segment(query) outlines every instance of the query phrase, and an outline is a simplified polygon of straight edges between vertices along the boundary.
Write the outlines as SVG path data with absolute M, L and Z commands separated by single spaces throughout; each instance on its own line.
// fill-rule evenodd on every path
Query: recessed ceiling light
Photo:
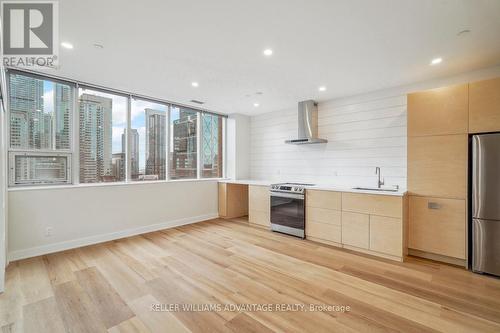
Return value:
M 98 49 L 103 49 L 104 47 L 104 45 L 103 44 L 95 43 L 94 42 L 93 46 Z
M 431 61 L 431 65 L 436 65 L 442 62 L 443 59 L 441 58 L 436 58 Z
M 260 104 L 256 102 L 257 103 L 252 104 L 255 106 L 253 107 L 259 107 L 260 105 Z
M 198 87 L 199 85 L 199 83 L 197 82 L 193 82 L 190 84 L 194 87 Z
M 271 56 L 273 54 L 273 50 L 271 49 L 265 49 L 263 52 L 264 55 L 267 56 Z
M 321 92 L 326 91 L 326 87 L 325 86 L 321 86 L 317 89 Z
M 61 46 L 67 49 L 73 49 L 74 47 L 71 43 L 67 42 L 63 42 L 62 41 Z

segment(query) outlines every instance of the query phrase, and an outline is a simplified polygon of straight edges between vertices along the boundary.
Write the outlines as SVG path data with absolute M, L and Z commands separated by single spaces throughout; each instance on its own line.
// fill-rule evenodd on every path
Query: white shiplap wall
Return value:
M 306 145 L 286 145 L 283 140 L 297 137 L 297 108 L 264 114 L 251 117 L 250 152 L 250 175 L 252 179 L 263 179 L 275 181 L 300 181 L 337 184 L 341 186 L 376 185 L 375 167 L 380 166 L 387 185 L 395 184 L 406 188 L 406 94 L 401 95 L 357 101 L 329 102 L 319 105 L 319 136 L 328 140 L 328 144 Z

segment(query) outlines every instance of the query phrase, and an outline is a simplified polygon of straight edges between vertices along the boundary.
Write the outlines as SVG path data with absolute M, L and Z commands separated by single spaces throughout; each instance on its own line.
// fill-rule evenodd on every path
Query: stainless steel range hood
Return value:
M 318 138 L 318 114 L 317 103 L 312 100 L 306 100 L 298 103 L 298 134 L 297 138 L 284 141 L 287 144 L 293 144 L 297 145 L 302 144 L 310 144 L 325 143 L 328 141 L 325 139 Z

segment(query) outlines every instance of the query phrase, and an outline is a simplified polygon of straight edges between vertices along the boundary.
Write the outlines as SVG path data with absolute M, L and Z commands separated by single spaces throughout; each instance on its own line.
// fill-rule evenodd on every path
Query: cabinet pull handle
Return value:
M 428 202 L 428 209 L 440 209 L 440 205 L 438 203 L 434 202 Z

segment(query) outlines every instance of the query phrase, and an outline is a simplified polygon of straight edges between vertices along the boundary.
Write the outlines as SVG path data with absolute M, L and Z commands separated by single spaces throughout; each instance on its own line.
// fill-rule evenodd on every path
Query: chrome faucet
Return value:
M 376 167 L 376 169 L 375 173 L 378 177 L 377 187 L 380 188 L 381 188 L 381 186 L 385 184 L 383 177 L 381 181 L 381 176 L 380 167 Z

